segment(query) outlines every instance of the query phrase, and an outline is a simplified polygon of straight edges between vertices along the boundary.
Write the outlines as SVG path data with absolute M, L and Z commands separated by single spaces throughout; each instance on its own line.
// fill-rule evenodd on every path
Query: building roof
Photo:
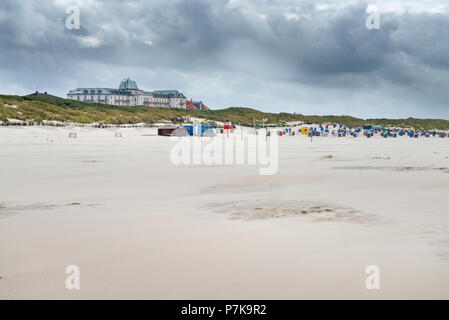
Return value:
M 172 98 L 185 98 L 185 96 L 177 90 L 155 90 L 154 89 L 153 94 L 157 95 L 166 96 Z
M 138 90 L 138 88 L 136 82 L 128 78 L 127 78 L 123 80 L 122 80 L 119 86 L 119 89 L 125 89 Z
M 186 108 L 190 110 L 194 110 L 198 109 L 190 100 L 186 100 Z
M 120 89 L 102 88 L 77 88 L 77 89 L 69 91 L 69 94 L 116 94 L 131 95 L 132 91 L 124 89 Z
M 192 102 L 197 108 L 197 109 L 201 110 L 202 109 L 204 104 L 203 103 L 202 101 L 192 101 Z
M 46 93 L 48 92 L 41 93 L 37 91 L 33 93 L 26 96 L 35 96 L 47 98 L 58 98 L 60 97 L 56 96 Z
M 119 89 L 103 88 L 78 88 L 74 90 L 70 90 L 68 94 L 114 94 L 131 95 L 137 91 L 142 94 L 147 95 L 151 95 L 157 98 L 185 98 L 184 94 L 176 90 L 159 90 L 149 91 L 139 90 L 137 86 L 136 82 L 126 77 L 120 84 Z

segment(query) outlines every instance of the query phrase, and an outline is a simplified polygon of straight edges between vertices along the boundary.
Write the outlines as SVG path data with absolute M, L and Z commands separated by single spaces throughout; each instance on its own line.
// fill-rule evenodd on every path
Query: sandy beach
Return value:
M 264 299 L 449 299 L 449 139 L 400 137 L 396 139 L 319 137 L 291 136 L 279 137 L 279 169 L 275 175 L 260 176 L 256 165 L 173 165 L 170 160 L 170 138 L 154 136 L 154 128 L 116 129 L 29 127 L 0 127 L 0 299 Z M 77 265 L 80 269 L 80 290 L 68 290 L 65 285 L 67 265 Z M 377 265 L 380 271 L 380 290 L 368 290 L 365 285 L 367 265 Z M 77 138 L 69 138 L 69 132 L 77 132 Z M 116 137 L 114 132 L 121 132 L 123 137 Z

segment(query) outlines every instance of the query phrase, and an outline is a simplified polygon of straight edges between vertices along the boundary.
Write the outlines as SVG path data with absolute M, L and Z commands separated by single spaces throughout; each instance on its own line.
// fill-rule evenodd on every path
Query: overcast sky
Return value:
M 361 117 L 408 117 L 449 118 L 449 1 L 424 0 L 416 1 L 346 1 L 242 0 L 164 0 L 142 1 L 107 0 L 0 0 L 0 93 L 24 95 L 39 90 L 65 97 L 68 90 L 80 87 L 101 87 L 116 88 L 124 76 L 134 79 L 142 90 L 178 89 L 188 97 L 203 101 L 212 108 L 243 106 L 274 112 L 294 112 L 306 114 L 348 114 Z M 66 25 L 66 7 L 75 4 L 80 8 L 80 30 L 67 30 Z M 376 5 L 379 9 L 380 29 L 369 29 L 365 26 L 368 5 Z

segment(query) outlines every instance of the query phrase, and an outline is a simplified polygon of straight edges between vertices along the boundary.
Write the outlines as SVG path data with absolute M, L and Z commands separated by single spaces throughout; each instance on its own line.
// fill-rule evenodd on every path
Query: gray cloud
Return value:
M 62 96 L 70 89 L 80 86 L 116 86 L 123 76 L 133 77 L 143 89 L 176 88 L 183 90 L 187 96 L 202 99 L 209 105 L 219 108 L 235 105 L 254 107 L 273 112 L 285 111 L 317 114 L 330 113 L 340 114 L 349 113 L 361 117 L 398 116 L 449 117 L 448 99 L 449 93 L 449 9 L 443 1 L 427 1 L 425 6 L 413 1 L 374 1 L 380 8 L 381 30 L 368 30 L 365 26 L 367 2 L 353 1 L 322 1 L 319 6 L 314 1 L 272 0 L 251 0 L 98 1 L 30 0 L 20 1 L 2 0 L 0 8 L 0 93 L 23 94 L 33 91 L 35 86 Z M 81 11 L 81 30 L 69 30 L 65 29 L 66 5 L 77 3 Z

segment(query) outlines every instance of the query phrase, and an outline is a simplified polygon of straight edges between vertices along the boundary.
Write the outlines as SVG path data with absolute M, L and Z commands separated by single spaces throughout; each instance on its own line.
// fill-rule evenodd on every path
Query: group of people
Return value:
M 370 125 L 361 127 L 357 126 L 347 126 L 334 124 L 328 125 L 320 125 L 317 127 L 304 127 L 300 129 L 299 133 L 310 137 L 317 136 L 327 136 L 330 134 L 337 137 L 344 137 L 348 136 L 357 137 L 361 135 L 370 138 L 375 135 L 379 135 L 384 138 L 395 138 L 405 136 L 412 138 L 427 137 L 425 138 L 434 137 L 438 137 L 442 138 L 449 137 L 449 133 L 445 131 L 441 131 L 433 130 L 429 131 L 423 130 L 403 129 L 397 128 L 383 128 L 379 126 L 370 126 Z M 286 128 L 277 131 L 277 134 L 281 136 L 286 135 L 295 135 L 295 131 L 290 128 Z

